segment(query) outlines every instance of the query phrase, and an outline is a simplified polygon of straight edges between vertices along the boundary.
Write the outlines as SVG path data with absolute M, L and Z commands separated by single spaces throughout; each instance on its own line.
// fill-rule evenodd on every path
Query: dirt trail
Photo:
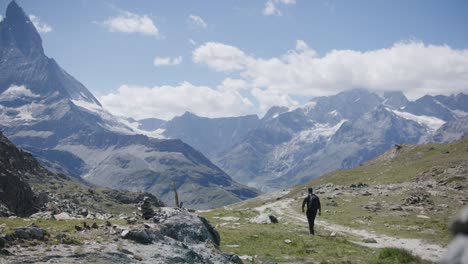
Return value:
M 323 227 L 326 231 L 341 233 L 355 237 L 358 241 L 351 241 L 362 246 L 374 248 L 395 247 L 404 249 L 426 260 L 437 262 L 444 251 L 443 247 L 438 245 L 425 243 L 424 241 L 417 239 L 401 238 L 378 234 L 362 229 L 355 229 L 348 227 L 334 224 L 321 220 L 316 220 L 316 225 Z M 254 208 L 257 212 L 263 212 L 268 208 L 275 212 L 278 216 L 289 219 L 300 225 L 307 224 L 307 218 L 291 208 L 297 207 L 297 200 L 294 204 L 294 199 L 288 199 L 284 199 L 270 203 Z M 361 241 L 364 239 L 374 239 L 378 243 L 365 243 Z

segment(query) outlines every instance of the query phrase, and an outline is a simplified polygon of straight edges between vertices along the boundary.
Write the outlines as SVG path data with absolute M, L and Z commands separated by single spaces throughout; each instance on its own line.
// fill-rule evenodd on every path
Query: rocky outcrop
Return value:
M 17 149 L 7 138 L 0 133 L 0 203 L 3 204 L 1 212 L 1 216 L 8 216 L 12 214 L 20 216 L 28 216 L 38 211 L 40 205 L 35 195 L 30 186 L 24 179 L 24 173 L 30 172 L 31 166 L 28 158 L 22 151 Z
M 122 226 L 108 222 L 102 225 L 94 223 L 90 226 L 86 222 L 75 226 L 75 232 L 55 230 L 50 234 L 45 230 L 37 226 L 31 226 L 15 229 L 11 235 L 5 236 L 0 236 L 0 247 L 11 255 L 1 258 L 8 263 L 41 263 L 45 262 L 64 263 L 165 263 L 209 263 L 214 264 L 223 263 L 243 263 L 239 257 L 224 253 L 219 249 L 220 237 L 217 231 L 206 219 L 184 209 L 163 207 L 158 209 L 155 217 L 148 222 L 140 223 L 129 226 Z M 25 240 L 29 240 L 30 247 L 16 247 Z M 95 240 L 99 236 L 99 243 Z

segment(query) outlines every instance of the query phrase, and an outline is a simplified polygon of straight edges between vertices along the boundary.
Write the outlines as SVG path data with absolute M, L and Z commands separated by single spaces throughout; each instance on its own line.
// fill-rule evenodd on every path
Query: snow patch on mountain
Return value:
M 411 120 L 416 122 L 427 127 L 430 131 L 435 131 L 440 128 L 444 123 L 445 125 L 445 121 L 435 117 L 422 115 L 420 116 L 412 114 L 407 112 L 403 112 L 395 110 L 392 110 L 387 108 L 387 110 L 392 112 L 398 116 L 408 120 Z
M 31 90 L 27 89 L 24 85 L 19 86 L 15 85 L 11 85 L 7 90 L 0 94 L 0 101 L 9 101 L 24 97 L 29 98 L 35 98 L 40 96 L 36 94 L 34 94 Z
M 338 123 L 339 124 L 334 125 L 326 124 L 320 124 L 318 123 L 314 125 L 311 129 L 302 131 L 297 134 L 293 139 L 292 142 L 298 142 L 296 143 L 305 142 L 309 143 L 315 141 L 322 137 L 327 138 L 329 138 L 334 135 L 344 122 L 348 121 L 347 120 L 343 120 Z
M 103 127 L 111 131 L 124 134 L 142 134 L 151 137 L 161 139 L 166 138 L 163 136 L 161 131 L 148 131 L 142 130 L 137 127 L 139 126 L 138 122 L 132 122 L 127 119 L 123 117 L 119 117 L 112 114 L 106 110 L 102 107 L 94 103 L 82 100 L 72 100 L 73 104 L 87 111 L 100 117 L 104 122 Z

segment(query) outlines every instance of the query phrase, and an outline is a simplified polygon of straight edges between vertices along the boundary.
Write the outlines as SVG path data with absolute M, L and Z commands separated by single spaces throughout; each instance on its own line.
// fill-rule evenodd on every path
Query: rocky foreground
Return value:
M 237 256 L 223 253 L 219 248 L 220 244 L 220 237 L 217 231 L 206 219 L 184 209 L 163 207 L 156 211 L 154 217 L 147 220 L 138 220 L 134 218 L 93 222 L 89 222 L 89 219 L 73 220 L 36 220 L 29 218 L 4 219 L 0 228 L 1 232 L 0 241 L 1 254 L 0 263 L 145 263 L 243 263 Z

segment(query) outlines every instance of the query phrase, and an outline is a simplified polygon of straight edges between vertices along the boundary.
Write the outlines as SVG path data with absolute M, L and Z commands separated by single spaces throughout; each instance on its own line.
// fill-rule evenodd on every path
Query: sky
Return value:
M 63 68 L 86 86 L 100 101 L 106 109 L 115 114 L 139 119 L 153 117 L 166 120 L 189 111 L 201 116 L 218 117 L 252 114 L 262 115 L 271 107 L 276 105 L 296 107 L 317 96 L 325 96 L 355 88 L 365 88 L 378 93 L 386 91 L 402 91 L 412 100 L 426 94 L 452 94 L 468 91 L 468 1 L 462 0 L 437 1 L 433 0 L 355 0 L 236 0 L 164 1 L 142 0 L 17 0 L 36 26 L 41 35 L 46 55 L 55 59 Z M 10 0 L 0 0 L 0 7 L 3 15 Z

